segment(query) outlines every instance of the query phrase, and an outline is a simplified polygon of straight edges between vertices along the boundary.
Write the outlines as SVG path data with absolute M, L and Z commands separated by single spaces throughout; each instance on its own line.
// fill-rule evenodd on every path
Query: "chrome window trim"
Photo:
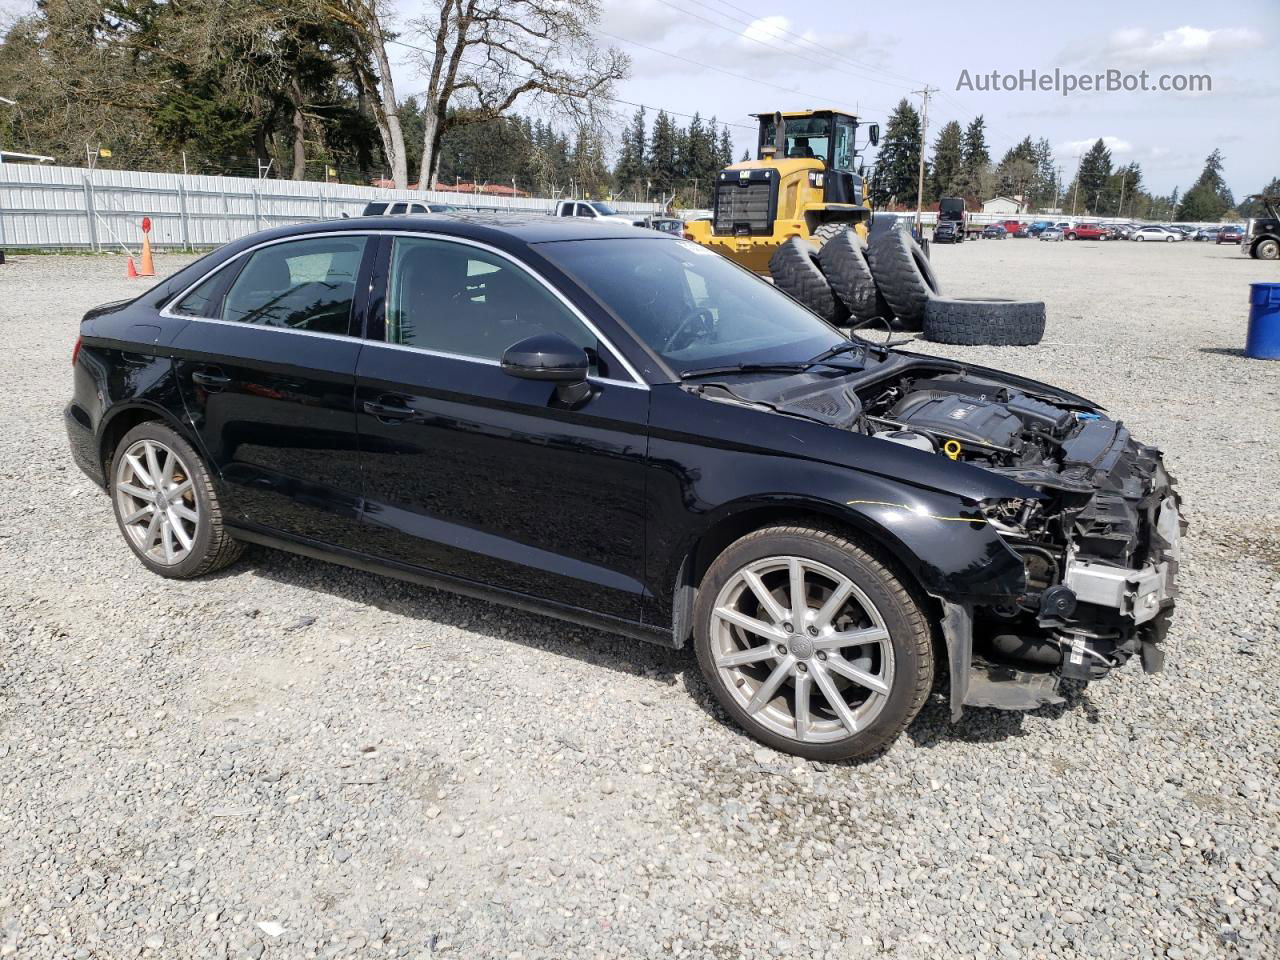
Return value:
M 498 364 L 485 358 L 471 357 L 358 337 L 299 330 L 285 327 L 258 325 L 216 318 L 200 317 L 174 313 L 170 307 L 179 303 L 198 286 L 232 264 L 260 249 L 282 243 L 296 242 L 314 238 L 349 236 L 374 236 L 411 237 L 454 242 L 484 250 L 510 262 L 542 285 L 610 351 L 634 380 L 630 381 L 607 378 L 588 378 L 600 382 L 649 389 L 649 385 L 623 354 L 566 296 L 538 272 L 522 261 L 503 250 L 481 241 L 428 231 L 406 231 L 382 229 L 354 229 L 277 238 L 261 242 L 243 250 L 200 277 L 177 294 L 159 311 L 159 315 L 168 319 L 208 322 L 262 330 L 272 330 L 295 334 L 357 341 L 374 345 L 422 352 L 439 356 Z

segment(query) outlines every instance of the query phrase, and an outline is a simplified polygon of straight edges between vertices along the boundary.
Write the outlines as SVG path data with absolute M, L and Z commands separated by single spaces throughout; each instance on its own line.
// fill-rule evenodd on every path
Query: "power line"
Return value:
M 802 60 L 811 69 L 813 65 L 812 57 L 808 57 L 798 51 L 790 50 L 770 44 L 756 37 L 745 34 L 726 26 L 722 23 L 689 10 L 675 5 L 667 0 L 658 0 L 658 2 L 683 15 L 700 20 L 718 29 L 723 30 L 738 38 L 744 39 L 757 44 L 771 51 Z M 836 69 L 837 71 L 861 80 L 871 79 L 845 70 Z M 871 108 L 879 111 L 890 112 L 890 108 L 872 103 Z M 753 23 L 737 20 L 738 22 L 750 27 Z M 731 17 L 727 19 L 736 19 Z
M 697 66 L 702 69 L 711 70 L 733 78 L 771 87 L 775 89 L 822 101 L 824 97 L 810 93 L 734 72 L 708 64 L 700 62 L 692 58 L 613 34 L 598 28 L 593 28 L 596 33 L 614 40 L 632 45 Z
M 816 49 L 825 52 L 850 65 L 854 70 L 868 74 L 865 79 L 888 86 L 898 87 L 917 84 L 922 81 L 893 73 L 883 69 L 864 66 L 838 50 L 791 30 L 770 24 L 767 29 L 775 35 L 782 34 L 789 36 Z M 749 27 L 757 25 L 760 20 L 767 19 L 724 0 L 714 0 L 721 6 L 738 12 L 751 19 L 747 21 L 732 17 L 730 19 Z M 704 0 L 688 0 L 705 9 L 712 10 Z M 894 80 L 881 80 L 869 74 L 879 73 Z
M 601 95 L 600 99 L 628 106 L 654 111 L 662 111 L 669 115 L 681 117 L 692 120 L 694 115 L 675 110 L 632 101 L 617 97 Z M 434 52 L 420 46 L 397 39 L 387 38 L 385 42 L 433 56 Z M 739 123 L 724 121 L 722 125 L 735 127 L 755 132 L 757 127 Z M 486 64 L 460 58 L 460 62 L 475 68 L 484 68 Z M 507 75 L 521 80 L 534 80 L 531 76 L 508 71 Z

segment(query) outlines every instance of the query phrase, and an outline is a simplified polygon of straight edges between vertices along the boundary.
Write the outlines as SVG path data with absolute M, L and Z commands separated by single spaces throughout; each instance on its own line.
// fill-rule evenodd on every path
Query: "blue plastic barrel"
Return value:
M 1262 359 L 1280 359 L 1280 283 L 1251 283 L 1249 320 L 1245 352 L 1247 357 Z

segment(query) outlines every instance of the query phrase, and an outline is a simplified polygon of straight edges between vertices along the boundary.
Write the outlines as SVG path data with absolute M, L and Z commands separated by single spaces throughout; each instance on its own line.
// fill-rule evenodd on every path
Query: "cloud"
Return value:
M 1124 28 L 1113 32 L 1100 42 L 1074 46 L 1066 55 L 1071 59 L 1114 64 L 1129 63 L 1145 66 L 1197 63 L 1266 46 L 1267 40 L 1260 31 L 1250 28 L 1229 28 L 1209 29 L 1185 25 L 1173 29 L 1157 32 L 1142 27 Z
M 1082 155 L 1090 149 L 1099 138 L 1093 137 L 1080 140 L 1070 141 L 1058 144 L 1054 148 L 1055 153 L 1060 157 L 1073 159 L 1078 155 Z M 1134 152 L 1134 146 L 1129 142 L 1118 137 L 1107 135 L 1100 137 L 1113 157 L 1122 154 L 1128 154 Z
M 606 0 L 601 11 L 600 29 L 637 42 L 650 44 L 663 39 L 676 27 L 688 27 L 688 19 L 673 7 L 651 0 Z

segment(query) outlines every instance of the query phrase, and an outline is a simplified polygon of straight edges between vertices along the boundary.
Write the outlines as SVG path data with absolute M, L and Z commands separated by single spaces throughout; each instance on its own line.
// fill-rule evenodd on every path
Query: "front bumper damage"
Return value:
M 1060 582 L 1043 591 L 1034 631 L 1028 631 L 1025 616 L 1012 646 L 1007 635 L 992 637 L 991 616 L 984 617 L 980 604 L 943 600 L 942 630 L 950 659 L 951 719 L 959 720 L 965 706 L 1026 710 L 1064 701 L 1060 689 L 1064 680 L 1088 682 L 1102 678 L 1137 654 L 1147 674 L 1162 671 L 1164 662 L 1163 641 L 1168 631 L 1176 598 L 1182 536 L 1186 529 L 1172 479 L 1165 471 L 1157 450 L 1129 442 L 1128 457 L 1135 464 L 1148 463 L 1147 471 L 1135 471 L 1146 492 L 1132 500 L 1136 519 L 1132 536 L 1139 545 L 1129 556 L 1143 560 L 1132 567 L 1082 553 L 1074 543 L 1067 548 Z

